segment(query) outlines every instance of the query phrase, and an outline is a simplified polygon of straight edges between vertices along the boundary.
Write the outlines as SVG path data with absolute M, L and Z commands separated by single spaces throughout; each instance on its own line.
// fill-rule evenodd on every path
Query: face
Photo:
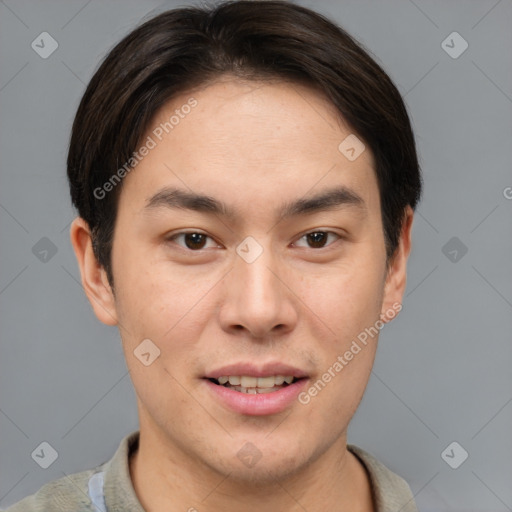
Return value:
M 119 326 L 127 362 L 137 395 L 141 428 L 179 456 L 219 473 L 254 482 L 290 475 L 344 445 L 347 427 L 361 399 L 372 369 L 382 315 L 395 316 L 405 285 L 405 260 L 409 246 L 401 244 L 395 264 L 387 271 L 380 203 L 373 158 L 368 146 L 355 160 L 347 158 L 338 145 L 353 132 L 339 120 L 332 106 L 313 91 L 296 84 L 263 84 L 225 79 L 203 89 L 173 99 L 157 115 L 142 142 L 153 146 L 123 181 L 111 254 L 116 297 L 110 293 L 102 276 L 103 292 L 87 291 L 99 319 Z M 171 129 L 161 128 L 173 115 L 177 116 Z

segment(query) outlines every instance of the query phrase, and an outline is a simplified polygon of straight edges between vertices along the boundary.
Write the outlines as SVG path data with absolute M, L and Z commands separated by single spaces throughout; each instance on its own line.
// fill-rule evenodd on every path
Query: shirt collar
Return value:
M 348 444 L 347 449 L 357 457 L 365 468 L 368 474 L 376 508 L 376 512 L 418 512 L 410 488 L 403 479 L 391 471 L 370 454 L 357 446 Z M 114 456 L 102 467 L 105 473 L 104 484 L 104 493 L 107 510 L 122 510 L 128 512 L 145 512 L 135 492 L 130 475 L 129 462 L 130 455 L 138 449 L 139 437 L 139 431 L 135 431 L 125 437 L 121 442 Z

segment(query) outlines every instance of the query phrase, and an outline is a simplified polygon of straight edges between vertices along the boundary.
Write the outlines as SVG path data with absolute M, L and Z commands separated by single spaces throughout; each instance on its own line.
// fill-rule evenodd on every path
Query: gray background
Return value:
M 362 403 L 349 429 L 349 441 L 366 449 L 409 482 L 421 511 L 512 511 L 512 380 L 511 313 L 512 137 L 512 1 L 456 1 L 321 1 L 297 2 L 330 16 L 365 45 L 395 81 L 409 108 L 415 130 L 425 182 L 424 197 L 416 215 L 404 310 L 381 334 L 375 368 Z M 160 1 L 0 1 L 0 147 L 1 169 L 0 210 L 0 312 L 1 316 L 0 403 L 0 507 L 6 507 L 53 479 L 96 466 L 111 457 L 123 436 L 138 428 L 135 400 L 116 329 L 97 322 L 82 290 L 68 231 L 73 216 L 65 174 L 65 159 L 72 119 L 86 84 L 106 52 L 153 9 L 164 10 Z M 43 440 L 53 445 L 59 457 L 48 469 L 41 469 L 30 456 Z M 48 59 L 42 59 L 30 46 L 42 31 L 48 31 L 60 46 Z M 457 441 L 470 455 L 458 469 L 452 469 L 440 455 L 451 442 Z M 470 44 L 459 58 L 451 58 L 440 43 L 455 30 Z M 51 240 L 57 251 L 53 256 L 46 240 L 33 247 L 43 236 Z M 191 3 L 165 2 L 167 8 Z M 457 461 L 461 448 L 448 453 Z M 460 40 L 448 44 L 460 49 Z

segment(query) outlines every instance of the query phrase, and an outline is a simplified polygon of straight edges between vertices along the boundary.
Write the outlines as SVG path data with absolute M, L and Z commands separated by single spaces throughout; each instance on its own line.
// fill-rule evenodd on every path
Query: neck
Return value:
M 354 455 L 346 449 L 346 437 L 341 438 L 317 459 L 293 474 L 264 483 L 237 479 L 235 472 L 223 474 L 181 451 L 178 446 L 173 445 L 154 432 L 141 429 L 138 449 L 130 459 L 130 473 L 135 491 L 144 509 L 151 512 L 167 512 L 171 510 L 180 510 L 206 512 L 238 512 L 241 508 L 246 512 L 259 512 L 263 510 L 284 510 L 292 512 L 335 510 L 339 512 L 375 512 L 369 478 L 364 467 Z

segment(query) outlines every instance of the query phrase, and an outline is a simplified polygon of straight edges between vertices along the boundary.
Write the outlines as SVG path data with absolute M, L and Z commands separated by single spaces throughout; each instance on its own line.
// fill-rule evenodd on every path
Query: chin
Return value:
M 262 436 L 253 442 L 248 441 L 246 437 L 240 441 L 236 439 L 231 440 L 225 448 L 227 450 L 224 455 L 218 452 L 214 453 L 214 459 L 206 462 L 211 468 L 225 476 L 229 475 L 229 481 L 242 486 L 247 485 L 255 489 L 259 486 L 265 487 L 291 477 L 309 464 L 314 455 L 306 452 L 303 444 L 297 439 L 292 443 L 284 440 L 274 439 L 270 435 L 266 439 Z M 233 451 L 235 445 L 240 447 Z
M 241 464 L 237 463 L 231 465 L 230 471 L 229 482 L 242 486 L 247 486 L 256 491 L 260 488 L 266 488 L 293 476 L 298 472 L 306 465 L 307 461 L 303 463 L 279 460 L 265 460 L 263 456 L 258 463 L 253 467 L 245 467 Z

